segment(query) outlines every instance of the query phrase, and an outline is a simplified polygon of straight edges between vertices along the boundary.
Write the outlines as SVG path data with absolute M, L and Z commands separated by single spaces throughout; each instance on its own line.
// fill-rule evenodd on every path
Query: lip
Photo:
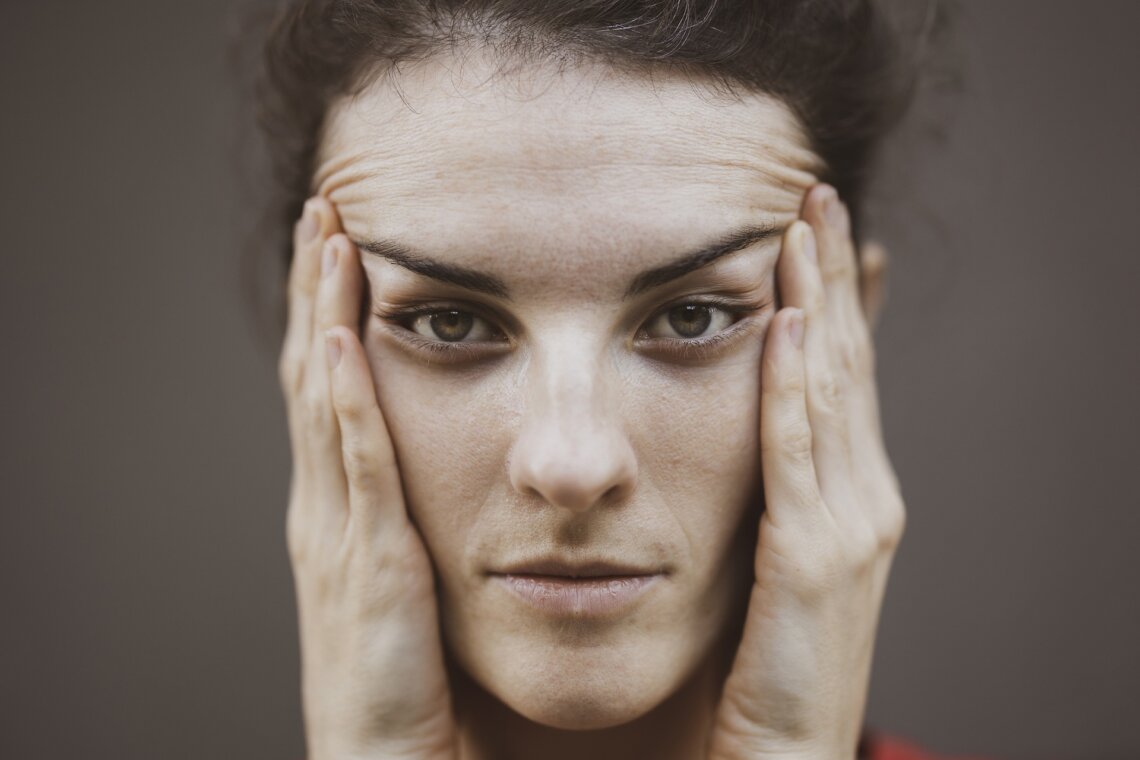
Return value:
M 656 568 L 640 567 L 616 561 L 601 559 L 574 561 L 551 557 L 531 560 L 509 565 L 492 573 L 496 575 L 525 575 L 554 576 L 568 578 L 581 578 L 623 576 L 645 576 L 661 574 L 663 570 Z
M 558 618 L 585 618 L 600 619 L 625 613 L 666 575 L 662 571 L 637 567 L 621 563 L 601 560 L 582 562 L 570 562 L 558 559 L 541 559 L 512 566 L 503 571 L 490 573 L 492 579 L 515 597 L 537 611 Z

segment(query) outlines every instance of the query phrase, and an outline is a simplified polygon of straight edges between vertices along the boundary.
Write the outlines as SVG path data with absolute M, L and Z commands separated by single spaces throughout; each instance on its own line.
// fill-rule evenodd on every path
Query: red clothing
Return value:
M 905 740 L 866 730 L 860 743 L 858 755 L 859 760 L 982 760 L 982 758 L 962 756 L 949 757 L 930 753 Z

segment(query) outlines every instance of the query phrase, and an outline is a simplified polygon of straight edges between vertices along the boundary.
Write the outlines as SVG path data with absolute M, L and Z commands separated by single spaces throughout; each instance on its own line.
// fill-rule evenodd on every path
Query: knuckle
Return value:
M 293 349 L 285 348 L 278 359 L 277 371 L 279 383 L 287 397 L 296 394 L 300 388 L 303 374 L 303 363 Z
M 816 403 L 819 410 L 829 415 L 838 416 L 843 413 L 845 402 L 842 387 L 835 375 L 829 371 L 825 371 L 820 378 L 818 384 L 818 391 L 816 395 Z
M 882 551 L 894 551 L 901 542 L 906 530 L 907 514 L 905 507 L 900 498 L 888 503 L 878 529 L 878 545 Z
M 295 304 L 303 300 L 311 300 L 317 284 L 310 278 L 303 276 L 299 260 L 302 252 L 298 251 L 294 253 L 287 289 L 287 307 L 290 311 L 295 308 Z
M 838 350 L 842 367 L 849 377 L 866 378 L 873 375 L 875 362 L 874 350 L 866 331 L 856 329 L 855 334 L 840 343 Z
M 349 393 L 339 392 L 334 386 L 333 393 L 333 404 L 338 418 L 349 424 L 357 425 L 367 416 L 367 404 Z
M 787 367 L 782 367 L 776 369 L 776 387 L 770 390 L 781 404 L 795 404 L 804 395 L 806 387 L 806 381 L 803 374 Z
M 837 256 L 824 264 L 822 268 L 823 277 L 826 282 L 833 283 L 841 283 L 853 278 L 853 268 L 847 264 L 843 257 Z
M 767 448 L 796 461 L 810 460 L 813 443 L 813 436 L 810 427 L 801 421 L 795 421 L 783 426 L 780 433 L 770 438 L 767 442 Z
M 308 424 L 315 427 L 325 427 L 331 421 L 332 415 L 327 396 L 322 389 L 308 387 L 300 394 L 301 408 L 303 417 Z
M 822 321 L 826 315 L 827 308 L 826 293 L 822 287 L 815 286 L 811 288 L 807 296 L 805 307 L 805 320 L 807 329 L 810 330 L 825 325 Z
M 369 446 L 358 438 L 344 439 L 342 446 L 342 453 L 346 474 L 352 482 L 359 486 L 371 486 L 373 478 L 372 473 L 376 457 Z
M 849 563 L 857 572 L 870 571 L 874 566 L 876 561 L 880 554 L 879 538 L 870 524 L 864 521 L 849 529 L 846 539 L 846 547 Z
M 792 401 L 798 396 L 803 394 L 805 386 L 805 379 L 803 374 L 793 363 L 766 350 L 762 358 L 762 383 L 761 392 L 781 403 Z
M 826 279 L 854 280 L 856 270 L 853 252 L 848 241 L 837 243 L 834 255 L 825 257 L 822 263 L 822 270 Z

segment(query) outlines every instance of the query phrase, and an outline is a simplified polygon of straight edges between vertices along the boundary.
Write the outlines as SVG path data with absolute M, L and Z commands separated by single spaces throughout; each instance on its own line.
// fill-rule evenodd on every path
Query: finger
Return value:
M 851 330 L 864 321 L 858 297 L 858 266 L 851 234 L 850 218 L 834 187 L 825 184 L 815 185 L 806 196 L 802 216 L 813 227 L 819 246 L 820 266 L 825 284 L 833 338 L 840 339 L 841 346 Z M 851 318 L 857 314 L 860 318 L 857 324 Z
M 799 307 L 785 307 L 776 314 L 769 327 L 761 364 L 760 444 L 764 494 L 768 519 L 777 526 L 816 522 L 827 514 L 819 490 L 812 452 L 813 434 L 808 418 L 806 395 L 806 376 L 803 350 L 804 332 L 804 313 Z
M 812 189 L 805 201 L 804 214 L 817 232 L 829 314 L 828 321 L 835 359 L 835 371 L 845 392 L 850 460 L 852 479 L 847 488 L 849 526 L 872 527 L 878 533 L 880 527 L 892 521 L 883 517 L 882 505 L 895 500 L 884 496 L 884 487 L 895 480 L 884 446 L 879 418 L 873 339 L 863 306 L 848 212 L 831 186 L 821 185 Z
M 278 364 L 278 374 L 285 396 L 285 407 L 293 456 L 293 480 L 309 485 L 314 467 L 309 456 L 311 412 L 303 398 L 304 380 L 307 373 L 312 334 L 312 318 L 320 268 L 320 249 L 326 237 L 341 225 L 328 198 L 308 198 L 300 219 L 293 230 L 293 255 L 286 294 L 288 310 L 284 341 Z
M 340 432 L 343 459 L 348 487 L 350 531 L 363 539 L 373 538 L 391 528 L 404 528 L 407 518 L 399 472 L 389 432 L 377 401 L 374 382 L 363 348 L 355 332 L 344 325 L 338 325 L 327 332 L 327 357 L 332 389 L 333 404 Z
M 827 302 L 814 233 L 806 222 L 797 221 L 787 231 L 777 273 L 787 305 L 800 307 L 804 312 L 805 329 L 804 348 L 806 371 L 808 417 L 812 432 L 814 462 L 824 503 L 837 516 L 851 504 L 852 479 L 845 391 L 846 380 L 836 373 Z
M 836 359 L 833 366 L 846 390 L 849 449 L 852 453 L 852 469 L 864 480 L 880 480 L 889 466 L 882 438 L 875 374 L 875 351 L 867 313 L 863 306 L 863 292 L 855 257 L 848 211 L 831 186 L 816 185 L 805 200 L 804 214 L 816 232 L 829 316 L 827 321 Z M 873 291 L 882 284 L 880 262 L 885 265 L 885 251 L 872 245 L 865 286 Z
M 831 498 L 831 492 L 824 491 L 830 509 L 847 512 L 848 526 L 871 529 L 879 545 L 890 546 L 901 529 L 901 498 L 898 493 L 897 480 L 885 449 L 880 421 L 873 340 L 854 253 L 849 213 L 831 187 L 819 186 L 810 193 L 805 205 L 805 216 L 811 219 L 820 241 L 819 257 L 826 291 L 835 370 L 845 394 L 852 479 L 844 489 L 847 507 Z M 881 283 L 879 264 L 885 262 L 885 252 L 880 250 L 872 253 L 869 263 L 871 276 L 866 279 L 866 286 L 873 288 Z M 884 253 L 881 259 L 875 258 L 878 252 Z
M 342 455 L 342 443 L 332 400 L 326 354 L 325 333 L 333 327 L 344 326 L 354 329 L 360 306 L 363 277 L 358 259 L 354 258 L 355 248 L 343 233 L 335 233 L 325 241 L 321 251 L 319 280 L 314 301 L 309 356 L 303 390 L 304 404 L 307 410 L 308 436 L 308 461 L 312 464 L 311 476 L 329 509 L 335 511 L 340 520 L 348 518 L 348 491 Z
M 353 257 L 357 250 L 343 233 L 335 233 L 326 240 L 320 252 L 320 273 L 314 301 L 309 355 L 318 358 L 308 367 L 305 380 L 305 395 L 309 397 L 321 418 L 319 424 L 336 427 L 330 399 L 327 369 L 320 358 L 325 350 L 325 333 L 334 326 L 343 325 L 354 329 L 360 307 L 363 278 L 358 259 Z
M 336 483 L 337 476 L 343 480 L 339 462 L 330 479 L 328 457 L 320 456 L 320 444 L 337 443 L 334 430 L 328 428 L 329 413 L 323 410 L 329 402 L 305 396 L 305 379 L 313 362 L 310 356 L 313 314 L 320 266 L 320 253 L 324 240 L 341 226 L 335 210 L 326 198 L 318 197 L 307 200 L 301 219 L 294 229 L 294 247 L 287 288 L 288 320 L 279 365 L 279 377 L 284 393 L 293 462 L 291 493 L 302 492 L 296 504 L 294 519 L 305 525 L 326 525 L 329 510 L 319 509 L 323 504 L 335 501 L 344 488 Z M 318 367 L 323 366 L 322 356 L 316 355 Z M 331 517 L 338 518 L 334 510 Z M 339 444 L 333 449 L 339 452 Z
M 876 328 L 886 299 L 887 283 L 888 257 L 886 249 L 881 245 L 872 241 L 864 244 L 861 250 L 860 261 L 860 299 L 867 322 L 872 333 Z
M 335 326 L 342 325 L 357 331 L 363 290 L 364 277 L 357 249 L 345 234 L 338 232 L 329 237 L 322 249 L 321 258 L 321 272 L 315 307 L 313 339 L 323 345 L 324 333 Z
M 280 381 L 289 402 L 300 389 L 311 342 L 313 306 L 320 270 L 320 254 L 325 238 L 339 230 L 339 220 L 329 200 L 316 196 L 306 202 L 301 220 L 295 225 L 293 239 L 293 254 L 287 286 L 287 325 L 279 366 Z

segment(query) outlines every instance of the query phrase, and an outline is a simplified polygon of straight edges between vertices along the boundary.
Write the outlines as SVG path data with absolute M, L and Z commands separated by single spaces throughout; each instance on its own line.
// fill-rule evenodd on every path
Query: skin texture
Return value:
M 878 429 L 867 306 L 881 304 L 883 253 L 870 249 L 861 295 L 846 213 L 830 188 L 816 185 L 817 164 L 789 111 L 768 97 L 723 98 L 687 80 L 588 67 L 496 77 L 493 63 L 474 53 L 427 62 L 374 85 L 331 111 L 311 201 L 299 226 L 290 290 L 290 324 L 280 364 L 296 460 L 287 533 L 297 581 L 310 757 L 840 757 L 852 755 L 862 717 L 875 630 L 889 563 L 903 527 L 903 508 Z M 664 575 L 627 615 L 612 620 L 552 619 L 519 603 L 487 575 L 516 561 L 549 555 L 620 560 Z M 624 298 L 633 277 L 749 223 L 771 226 L 775 234 L 655 290 Z M 443 262 L 493 274 L 510 289 L 510 301 L 428 279 L 360 248 L 391 239 Z M 427 317 L 399 317 L 392 312 L 414 306 L 474 314 L 470 353 L 451 360 L 410 344 L 408 335 L 439 342 Z M 666 310 L 711 297 L 729 300 L 700 338 L 720 332 L 732 337 L 702 352 L 686 349 Z

